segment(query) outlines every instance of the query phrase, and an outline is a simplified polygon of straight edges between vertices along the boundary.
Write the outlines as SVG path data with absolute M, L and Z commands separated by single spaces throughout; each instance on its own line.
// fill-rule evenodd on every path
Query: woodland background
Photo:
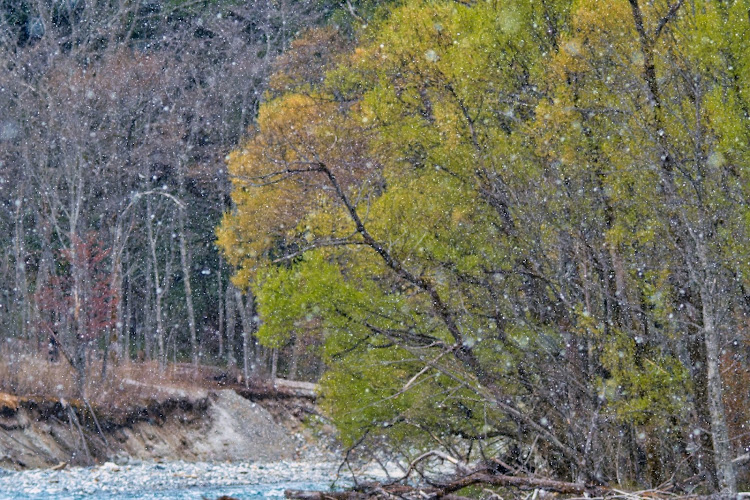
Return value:
M 40 1 L 2 3 L 0 91 L 0 193 L 2 197 L 1 330 L 6 339 L 6 363 L 22 365 L 26 356 L 49 356 L 51 343 L 70 361 L 79 391 L 115 363 L 156 361 L 155 377 L 171 361 L 237 367 L 247 377 L 321 378 L 324 408 L 352 452 L 382 462 L 398 457 L 419 473 L 428 459 L 445 458 L 467 472 L 477 462 L 492 474 L 541 475 L 571 481 L 690 492 L 734 492 L 747 483 L 749 433 L 750 193 L 750 2 L 737 0 L 407 1 L 393 3 Z

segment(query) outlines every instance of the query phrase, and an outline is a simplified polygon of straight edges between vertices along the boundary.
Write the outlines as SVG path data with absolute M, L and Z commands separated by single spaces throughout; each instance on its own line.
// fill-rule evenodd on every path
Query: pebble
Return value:
M 42 499 L 115 498 L 120 499 L 151 498 L 216 498 L 222 495 L 230 495 L 237 498 L 264 498 L 283 497 L 284 489 L 327 489 L 335 476 L 340 462 L 282 462 L 261 464 L 257 463 L 222 463 L 173 461 L 160 463 L 149 462 L 122 464 L 108 462 L 95 467 L 70 467 L 59 470 L 46 469 L 15 472 L 0 470 L 0 499 Z

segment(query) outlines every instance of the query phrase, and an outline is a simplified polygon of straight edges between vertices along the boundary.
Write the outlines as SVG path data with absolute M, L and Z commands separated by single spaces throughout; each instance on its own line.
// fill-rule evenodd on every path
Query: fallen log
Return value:
M 451 493 L 473 485 L 479 484 L 503 487 L 512 487 L 523 490 L 531 490 L 540 489 L 555 493 L 580 495 L 589 494 L 596 496 L 602 496 L 610 490 L 603 486 L 569 482 L 531 476 L 522 476 L 496 475 L 478 472 L 459 479 L 445 485 L 441 485 L 440 489 L 445 493 Z
M 352 491 L 342 492 L 322 492 L 312 491 L 286 490 L 285 494 L 287 498 L 301 500 L 362 500 L 376 498 L 417 498 L 420 500 L 424 500 L 426 494 L 428 498 L 438 498 L 435 494 L 429 495 L 424 490 L 414 489 L 410 495 L 391 493 L 384 490 L 380 494 L 373 492 L 370 494 Z M 442 500 L 472 500 L 470 498 L 451 494 L 447 494 L 439 497 Z
M 356 492 L 325 492 L 315 491 L 293 490 L 285 490 L 285 497 L 287 498 L 301 500 L 326 500 L 349 499 L 367 498 Z
M 422 487 L 415 487 L 399 484 L 364 483 L 352 490 L 336 492 L 285 490 L 285 497 L 298 500 L 359 500 L 377 498 L 391 498 L 395 497 L 410 499 L 439 498 L 447 500 L 452 499 L 457 500 L 463 497 L 453 494 L 459 490 L 476 485 L 482 485 L 500 487 L 510 487 L 522 490 L 532 490 L 539 489 L 555 493 L 577 495 L 603 496 L 611 492 L 608 487 L 569 482 L 531 476 L 519 476 L 495 475 L 484 472 L 476 472 L 438 486 Z

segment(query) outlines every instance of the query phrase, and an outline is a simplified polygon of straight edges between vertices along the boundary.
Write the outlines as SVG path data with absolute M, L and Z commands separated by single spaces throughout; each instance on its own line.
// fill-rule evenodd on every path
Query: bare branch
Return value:
M 321 239 L 299 250 L 275 259 L 270 262 L 275 263 L 279 263 L 293 259 L 303 254 L 308 251 L 320 248 L 330 247 L 367 245 L 366 243 L 361 241 L 354 241 L 350 239 L 351 237 L 335 239 Z
M 669 22 L 669 21 L 675 17 L 678 11 L 683 4 L 683 0 L 678 0 L 672 5 L 671 5 L 668 11 L 660 20 L 655 30 L 652 39 L 653 43 L 658 40 L 663 30 Z

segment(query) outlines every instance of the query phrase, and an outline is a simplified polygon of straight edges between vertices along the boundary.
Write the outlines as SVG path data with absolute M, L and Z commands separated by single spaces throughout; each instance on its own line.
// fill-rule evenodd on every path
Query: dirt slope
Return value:
M 243 460 L 264 462 L 294 459 L 300 443 L 291 437 L 290 426 L 281 424 L 264 406 L 238 395 L 233 389 L 210 391 L 196 391 L 176 393 L 161 401 L 134 407 L 119 414 L 105 414 L 80 403 L 62 401 L 37 401 L 0 394 L 0 468 L 50 467 L 63 462 L 77 464 L 107 461 L 148 460 L 229 461 Z

